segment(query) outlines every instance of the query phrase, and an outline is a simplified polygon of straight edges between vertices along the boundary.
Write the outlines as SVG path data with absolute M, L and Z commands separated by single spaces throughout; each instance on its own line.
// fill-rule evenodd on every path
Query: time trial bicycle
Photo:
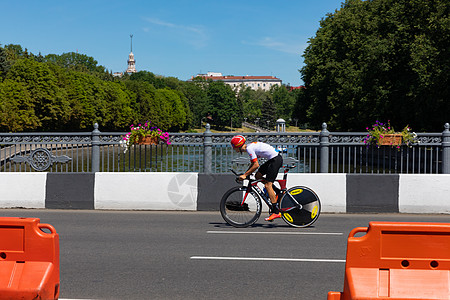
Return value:
M 246 180 L 246 184 L 229 189 L 223 196 L 220 203 L 220 211 L 223 218 L 227 223 L 235 227 L 241 228 L 250 226 L 257 222 L 262 212 L 262 203 L 261 199 L 266 203 L 269 209 L 269 216 L 272 210 L 272 204 L 266 192 L 257 185 L 265 179 L 251 179 L 249 175 Z M 286 188 L 287 180 L 287 174 L 296 165 L 285 166 L 283 178 L 276 181 L 280 187 L 278 188 L 274 183 L 274 189 L 278 198 L 279 208 L 283 220 L 292 227 L 307 227 L 311 225 L 318 219 L 321 209 L 321 205 L 318 195 L 311 189 L 304 186 L 295 186 L 290 188 Z M 230 169 L 238 178 L 240 176 L 234 170 Z M 236 182 L 243 183 L 236 178 Z

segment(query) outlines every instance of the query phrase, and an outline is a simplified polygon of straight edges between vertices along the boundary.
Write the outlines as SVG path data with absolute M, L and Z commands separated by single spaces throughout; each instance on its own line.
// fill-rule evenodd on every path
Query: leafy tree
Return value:
M 158 111 L 159 113 L 157 119 L 152 122 L 152 124 L 164 129 L 175 131 L 180 129 L 186 122 L 187 112 L 186 114 L 185 108 L 181 99 L 179 95 L 175 91 L 165 88 L 167 89 L 157 89 L 155 95 L 155 102 L 157 105 Z
M 181 84 L 179 80 L 177 78 L 173 77 L 164 77 L 164 81 L 165 87 L 169 88 L 173 90 L 179 90 Z
M 190 127 L 198 127 L 202 121 L 203 117 L 207 116 L 207 106 L 208 100 L 206 90 L 202 86 L 198 84 L 194 81 L 195 82 L 185 82 L 180 85 L 179 90 L 184 96 L 186 100 L 187 104 L 189 108 L 188 121 Z
M 155 75 L 154 73 L 146 71 L 139 71 L 139 72 L 131 74 L 130 76 L 130 80 L 143 81 L 147 82 L 151 84 L 156 88 L 159 89 L 164 88 L 166 87 L 166 83 L 164 77 Z
M 75 71 L 69 71 L 67 75 L 66 91 L 71 110 L 70 118 L 66 124 L 66 128 L 70 130 L 78 128 L 81 129 L 91 129 L 94 123 L 98 123 L 104 131 L 109 130 L 123 130 L 138 118 L 135 107 L 136 96 L 124 83 L 118 82 L 104 81 L 93 75 Z
M 242 119 L 242 114 L 240 110 L 236 99 L 235 94 L 231 87 L 227 85 L 222 81 L 209 81 L 206 91 L 209 102 L 207 106 L 207 113 L 211 115 L 213 120 L 213 125 L 220 127 L 230 126 L 232 119 L 235 126 L 240 126 Z
M 6 73 L 8 72 L 10 65 L 10 64 L 7 57 L 7 53 L 5 49 L 1 47 L 0 48 L 0 79 L 6 77 Z
M 299 90 L 294 90 L 293 93 L 295 100 L 294 109 L 293 107 L 292 121 L 295 121 L 291 124 L 307 124 L 308 122 L 307 109 L 312 106 L 311 105 L 310 98 L 306 97 L 305 94 L 305 89 L 297 89 Z
M 130 79 L 125 81 L 127 88 L 134 92 L 136 96 L 136 109 L 138 112 L 138 121 L 151 121 L 154 125 L 167 130 L 179 130 L 187 127 L 191 114 L 189 108 L 189 101 L 182 92 L 168 88 L 156 89 L 149 79 L 154 78 L 153 73 L 147 72 L 141 72 L 139 76 L 132 79 L 133 73 Z M 172 78 L 168 81 L 173 81 L 173 84 L 181 85 L 176 78 Z
M 132 98 L 132 93 L 126 89 L 125 85 L 121 83 L 109 82 L 104 82 L 105 96 L 106 112 L 102 121 L 101 124 L 107 129 L 115 130 L 119 128 L 123 128 L 129 125 L 132 121 L 135 116 L 135 112 L 132 108 L 132 102 L 134 101 Z
M 362 130 L 377 119 L 391 120 L 391 124 L 398 128 L 408 124 L 416 130 L 440 130 L 450 114 L 449 91 L 450 65 L 450 3 L 446 0 L 427 1 L 423 0 L 347 0 L 339 10 L 323 19 L 315 37 L 311 39 L 304 54 L 305 66 L 301 71 L 306 88 L 304 96 L 310 104 L 307 110 L 307 119 L 318 127 L 325 121 L 335 130 Z
M 242 86 L 240 88 L 237 96 L 238 102 L 242 110 L 243 116 L 248 122 L 252 122 L 261 117 L 262 99 L 259 98 L 265 93 L 258 92 L 258 94 L 253 90 L 249 87 Z
M 62 55 L 50 54 L 43 58 L 44 61 L 53 63 L 63 68 L 70 70 L 74 70 L 91 74 L 95 75 L 105 80 L 111 80 L 112 78 L 111 74 L 107 72 L 103 66 L 98 65 L 98 62 L 92 57 L 86 55 L 73 52 L 63 53 Z M 40 60 L 37 56 L 35 60 Z
M 4 48 L 7 54 L 7 58 L 10 60 L 16 60 L 24 57 L 25 52 L 22 47 L 23 46 L 18 45 L 10 44 L 9 45 L 5 45 L 5 47 Z
M 0 83 L 0 131 L 17 132 L 28 130 L 33 130 L 40 125 L 40 119 L 35 115 L 34 104 L 26 87 L 22 84 L 9 79 L 7 79 Z
M 275 124 L 277 119 L 277 117 L 276 113 L 277 109 L 274 103 L 270 94 L 261 90 L 262 89 L 258 89 L 255 93 L 260 100 L 262 104 L 261 109 L 261 118 L 259 122 L 259 126 L 261 127 L 270 129 L 271 127 L 272 129 Z
M 101 117 L 97 112 L 106 110 L 104 102 L 105 95 L 101 81 L 93 76 L 83 73 L 75 71 L 69 71 L 67 74 L 67 82 L 65 87 L 68 101 L 69 101 L 71 109 L 71 114 L 66 126 L 69 129 L 87 129 L 92 128 L 92 124 L 96 122 L 101 123 Z
M 273 103 L 276 108 L 275 114 L 277 118 L 282 118 L 288 121 L 292 116 L 293 111 L 295 103 L 294 92 L 289 92 L 285 86 L 280 86 L 276 85 L 271 88 L 270 92 L 273 102 Z
M 7 79 L 23 84 L 26 88 L 33 102 L 35 113 L 39 119 L 43 130 L 52 130 L 59 129 L 59 124 L 64 123 L 70 114 L 70 108 L 69 103 L 66 98 L 65 91 L 58 84 L 54 71 L 46 64 L 36 62 L 32 59 L 27 58 L 17 60 L 11 67 L 7 75 Z
M 147 82 L 142 82 L 134 80 L 129 80 L 124 82 L 128 90 L 134 93 L 134 102 L 131 106 L 136 113 L 133 123 L 136 123 L 140 121 L 149 121 L 157 119 L 158 112 L 155 97 L 156 90 L 154 86 Z

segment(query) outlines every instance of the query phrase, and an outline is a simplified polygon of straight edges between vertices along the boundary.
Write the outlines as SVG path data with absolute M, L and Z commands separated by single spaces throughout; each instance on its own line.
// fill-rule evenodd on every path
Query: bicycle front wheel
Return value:
M 319 217 L 321 209 L 321 204 L 319 198 L 316 193 L 307 187 L 300 186 L 296 186 L 288 189 L 284 194 L 280 202 L 280 209 L 283 220 L 288 224 L 295 227 L 306 227 L 312 225 Z
M 221 199 L 220 207 L 220 211 L 223 218 L 227 223 L 235 227 L 247 227 L 255 223 L 259 218 L 261 214 L 261 201 L 258 195 L 253 191 L 247 192 L 247 187 L 241 187 L 237 186 L 227 191 Z

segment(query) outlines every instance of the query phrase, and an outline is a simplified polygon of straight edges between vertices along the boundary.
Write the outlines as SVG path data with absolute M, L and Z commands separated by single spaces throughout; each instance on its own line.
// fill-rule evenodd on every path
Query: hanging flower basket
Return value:
M 385 134 L 379 138 L 378 143 L 380 145 L 394 146 L 398 146 L 402 144 L 402 134 Z
M 152 135 L 147 135 L 143 137 L 141 137 L 134 143 L 141 145 L 157 145 L 159 141 L 159 137 L 151 136 Z
M 390 124 L 389 120 L 387 124 L 381 122 L 377 120 L 373 125 L 372 128 L 367 127 L 366 129 L 368 132 L 367 136 L 364 138 L 364 142 L 367 146 L 372 145 L 379 147 L 382 146 L 388 146 L 395 147 L 399 150 L 402 144 L 412 147 L 411 144 L 416 143 L 416 139 L 417 135 L 413 132 L 411 132 L 411 128 L 408 126 L 404 127 L 401 132 L 396 132 Z
M 122 140 L 120 142 L 121 146 L 124 147 L 124 154 L 131 147 L 138 144 L 145 145 L 156 145 L 162 143 L 169 145 L 171 144 L 169 140 L 169 134 L 154 126 L 150 127 L 150 121 L 146 121 L 144 125 L 140 124 L 136 127 L 133 125 L 130 126 L 131 131 L 123 136 Z

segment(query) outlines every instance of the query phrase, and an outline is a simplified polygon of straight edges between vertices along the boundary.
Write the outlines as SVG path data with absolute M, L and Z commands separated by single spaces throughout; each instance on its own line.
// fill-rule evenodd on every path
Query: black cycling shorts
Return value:
M 265 175 L 265 179 L 270 182 L 274 182 L 276 180 L 279 170 L 283 164 L 283 160 L 281 155 L 277 155 L 277 156 L 267 161 L 263 164 L 262 164 L 258 170 L 262 175 Z

